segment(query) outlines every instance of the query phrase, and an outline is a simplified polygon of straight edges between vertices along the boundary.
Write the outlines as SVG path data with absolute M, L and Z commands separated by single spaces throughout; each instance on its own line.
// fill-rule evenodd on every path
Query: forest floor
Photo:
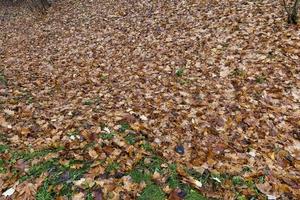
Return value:
M 23 7 L 0 7 L 0 199 L 37 199 L 41 200 L 62 199 L 153 199 L 190 200 L 213 199 L 300 199 L 300 25 L 287 25 L 285 13 L 279 1 L 265 0 L 174 1 L 130 0 L 65 0 L 55 2 L 45 15 L 36 14 Z

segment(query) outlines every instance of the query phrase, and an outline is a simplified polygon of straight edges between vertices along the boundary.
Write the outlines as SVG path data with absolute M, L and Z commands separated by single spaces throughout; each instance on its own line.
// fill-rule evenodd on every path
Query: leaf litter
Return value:
M 299 26 L 288 26 L 285 22 L 285 15 L 279 2 L 270 0 L 256 1 L 100 1 L 73 1 L 68 0 L 54 3 L 44 16 L 29 12 L 24 7 L 0 8 L 0 44 L 0 188 L 1 198 L 7 196 L 14 199 L 60 199 L 64 198 L 83 199 L 239 199 L 261 199 L 268 198 L 299 199 L 300 165 L 299 153 L 300 103 L 299 59 L 300 37 Z

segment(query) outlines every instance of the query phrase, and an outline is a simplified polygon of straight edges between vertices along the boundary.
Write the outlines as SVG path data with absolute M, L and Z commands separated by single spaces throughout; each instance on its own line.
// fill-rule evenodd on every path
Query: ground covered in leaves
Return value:
M 22 5 L 15 7 L 0 6 L 0 199 L 142 199 L 187 199 L 191 200 L 214 199 L 300 199 L 300 31 L 299 26 L 286 25 L 286 17 L 279 1 L 267 0 L 174 1 L 130 0 L 66 0 L 54 3 L 46 15 L 34 14 Z

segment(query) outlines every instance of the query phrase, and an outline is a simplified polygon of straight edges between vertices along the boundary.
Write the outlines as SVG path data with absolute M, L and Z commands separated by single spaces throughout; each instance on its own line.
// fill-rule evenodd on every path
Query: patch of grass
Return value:
M 25 161 L 31 160 L 35 158 L 43 157 L 50 153 L 54 153 L 64 149 L 64 147 L 57 147 L 59 148 L 49 149 L 39 150 L 31 152 L 24 152 L 26 151 L 17 152 L 13 153 L 12 157 L 10 161 L 11 163 L 15 163 L 17 160 L 21 159 Z
M 48 161 L 34 165 L 32 166 L 26 174 L 26 175 L 20 178 L 21 183 L 22 182 L 26 180 L 31 178 L 40 176 L 42 173 L 48 171 L 56 165 L 57 165 L 57 160 L 50 160 Z
M 169 177 L 167 181 L 168 184 L 170 188 L 175 189 L 175 188 L 179 188 L 181 184 L 181 183 L 178 178 L 177 176 L 172 175 L 170 176 Z
M 101 138 L 105 140 L 109 140 L 113 139 L 113 138 L 115 135 L 115 133 L 102 133 L 100 136 Z
M 72 169 L 69 171 L 70 181 L 78 180 L 79 179 L 86 173 L 87 173 L 90 168 L 90 163 L 84 163 L 84 165 L 79 169 Z
M 143 142 L 145 143 L 141 144 L 141 147 L 145 150 L 150 152 L 153 151 L 153 150 L 149 142 Z
M 131 145 L 135 144 L 137 140 L 136 135 L 131 133 L 130 133 L 126 135 L 125 138 L 126 142 Z
M 0 153 L 5 153 L 8 149 L 9 151 L 9 147 L 6 145 L 0 144 Z
M 143 181 L 147 183 L 151 181 L 151 176 L 148 174 L 139 169 L 136 169 L 132 170 L 129 174 L 134 182 L 139 183 L 141 183 Z
M 149 184 L 151 185 L 146 186 L 146 188 L 142 191 L 141 196 L 138 197 L 138 200 L 163 200 L 167 197 L 166 196 L 162 189 L 158 186 L 154 184 Z
M 154 171 L 160 172 L 162 170 L 161 166 L 164 162 L 165 161 L 161 158 L 157 156 L 153 156 L 150 158 L 150 162 L 149 163 L 145 163 L 143 160 L 143 163 L 142 163 L 144 167 L 150 171 L 152 173 L 156 172 Z
M 170 188 L 180 188 L 181 184 L 181 183 L 178 176 L 176 169 L 176 164 L 169 164 L 168 170 L 169 176 L 167 180 L 167 182 Z
M 73 184 L 68 183 L 64 183 L 59 193 L 61 197 L 62 196 L 67 196 L 69 200 L 70 199 L 71 199 L 73 194 L 72 185 Z
M 184 69 L 183 68 L 180 68 L 176 69 L 175 73 L 177 77 L 182 77 L 184 73 Z
M 232 178 L 232 184 L 235 186 L 240 186 L 244 184 L 245 183 L 243 178 L 239 176 L 235 176 L 233 177 Z
M 90 168 L 91 163 L 83 161 L 75 160 L 71 160 L 68 165 L 64 166 L 59 164 L 60 163 L 54 163 L 54 164 L 49 171 L 49 175 L 44 182 L 37 192 L 36 199 L 45 200 L 55 199 L 56 193 L 58 192 L 54 193 L 50 190 L 57 187 L 61 188 L 59 192 L 59 196 L 64 196 L 68 198 L 66 199 L 72 199 L 73 193 L 73 181 L 78 180 L 83 177 L 84 174 L 87 173 Z M 83 163 L 82 167 L 78 169 L 71 169 L 70 167 L 75 164 L 81 164 Z
M 94 200 L 94 199 L 93 195 L 91 191 L 88 191 L 86 198 L 86 200 Z
M 120 167 L 119 163 L 115 162 L 113 162 L 109 164 L 105 170 L 106 172 L 110 173 L 118 170 Z
M 185 198 L 185 200 L 207 200 L 207 198 L 206 198 L 194 190 L 190 190 Z
M 53 197 L 55 197 L 54 193 L 48 191 L 49 187 L 47 181 L 38 189 L 38 190 L 36 194 L 36 200 L 49 200 L 56 199 Z
M 120 128 L 119 129 L 120 132 L 125 132 L 125 131 L 130 129 L 131 128 L 129 124 L 127 123 L 122 123 Z
M 4 160 L 0 158 L 0 175 L 2 173 L 6 173 L 7 169 L 6 171 L 5 165 L 5 161 Z

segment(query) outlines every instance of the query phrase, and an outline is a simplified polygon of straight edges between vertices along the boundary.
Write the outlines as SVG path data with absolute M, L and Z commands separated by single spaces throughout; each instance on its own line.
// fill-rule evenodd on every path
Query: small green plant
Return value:
M 109 164 L 105 170 L 106 172 L 110 173 L 118 170 L 120 167 L 119 163 L 115 162 L 113 162 Z
M 141 144 L 141 146 L 144 150 L 148 151 L 152 151 L 153 150 L 149 142 L 143 142 L 145 143 Z
M 109 140 L 114 139 L 112 138 L 116 135 L 113 133 L 102 133 L 100 137 L 105 140 Z
M 0 153 L 5 153 L 8 149 L 9 151 L 9 147 L 6 145 L 4 145 L 0 144 Z
M 120 132 L 125 132 L 125 131 L 130 129 L 130 125 L 127 123 L 122 123 L 120 128 L 119 129 Z
M 175 73 L 177 77 L 182 77 L 184 73 L 184 69 L 183 68 L 180 68 L 176 69 Z
M 244 179 L 242 177 L 238 176 L 234 176 L 233 178 L 232 176 L 232 181 L 233 185 L 238 186 L 240 186 L 244 184 Z
M 138 200 L 163 200 L 167 197 L 166 196 L 162 189 L 158 186 L 154 184 L 149 184 L 151 185 L 147 185 L 146 188 L 142 191 L 141 196 L 138 197 Z
M 136 143 L 137 139 L 135 134 L 129 133 L 130 134 L 126 135 L 125 139 L 128 144 L 132 145 Z

